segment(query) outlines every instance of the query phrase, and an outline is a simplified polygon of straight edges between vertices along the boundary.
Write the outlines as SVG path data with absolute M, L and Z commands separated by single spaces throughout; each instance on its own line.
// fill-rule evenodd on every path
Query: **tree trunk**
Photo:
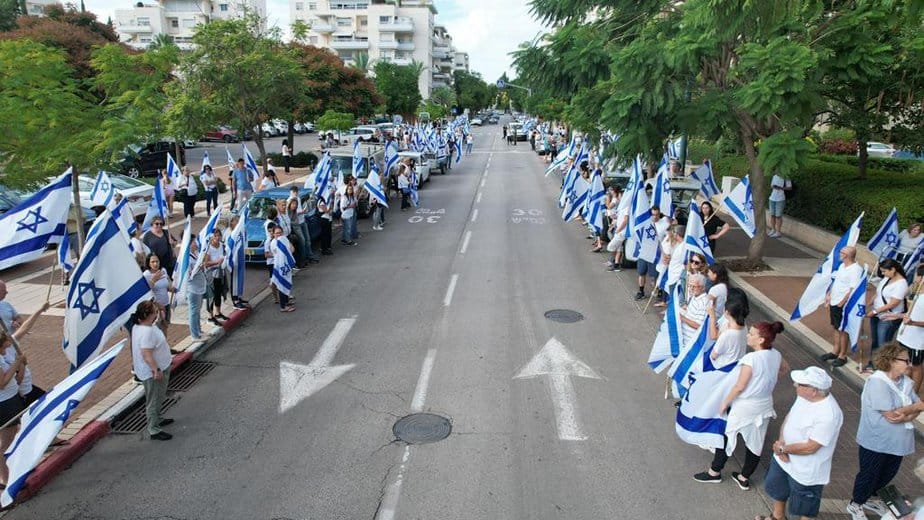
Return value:
M 857 133 L 858 137 L 858 177 L 861 179 L 867 179 L 868 156 L 868 152 L 867 148 L 868 138 Z
M 289 145 L 290 152 L 293 156 L 295 154 L 294 147 L 294 127 L 295 121 L 291 120 L 287 122 L 288 124 L 287 141 Z
M 181 140 L 175 137 L 175 159 L 178 166 L 182 169 L 185 164 L 184 156 L 181 153 Z
M 85 241 L 85 234 L 84 230 L 85 222 L 81 204 L 80 201 L 78 176 L 79 176 L 77 168 L 73 168 L 72 173 L 72 203 L 76 209 L 75 213 L 76 217 L 77 251 L 82 252 Z
M 258 124 L 260 131 L 255 133 L 254 140 L 258 148 L 261 158 L 261 166 L 264 173 L 267 169 L 267 159 L 264 142 L 262 135 L 262 126 Z
M 756 233 L 749 246 L 747 260 L 754 263 L 762 263 L 762 252 L 766 238 L 766 213 L 767 191 L 764 173 L 757 159 L 757 152 L 754 146 L 755 135 L 746 125 L 742 125 L 740 132 L 745 152 L 749 165 L 749 181 L 751 185 L 754 216 L 756 223 Z

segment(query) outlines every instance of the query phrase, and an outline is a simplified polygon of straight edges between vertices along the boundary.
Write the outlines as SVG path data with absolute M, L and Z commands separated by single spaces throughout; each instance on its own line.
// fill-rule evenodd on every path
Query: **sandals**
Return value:
M 294 306 L 288 306 L 288 307 L 281 309 L 280 312 L 284 313 L 288 313 L 296 311 Z

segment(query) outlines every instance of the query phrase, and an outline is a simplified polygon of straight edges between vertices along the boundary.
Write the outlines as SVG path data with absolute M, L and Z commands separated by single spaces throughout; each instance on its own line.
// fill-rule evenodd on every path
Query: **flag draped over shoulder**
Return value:
M 790 321 L 796 321 L 813 312 L 823 303 L 834 274 L 842 263 L 839 256 L 840 251 L 845 247 L 854 246 L 858 239 L 864 214 L 862 213 L 842 236 L 822 262 L 808 284 L 791 315 Z
M 66 234 L 66 224 L 72 197 L 71 193 L 72 169 L 69 168 L 65 173 L 37 192 L 6 212 L 0 219 L 0 270 L 31 261 L 41 256 L 49 244 L 58 244 Z
M 722 200 L 724 206 L 746 234 L 751 238 L 754 238 L 756 231 L 756 222 L 754 215 L 752 192 L 748 176 L 745 176 L 737 186 L 727 195 Z
M 21 418 L 21 426 L 11 445 L 5 453 L 9 473 L 8 484 L 0 496 L 0 506 L 6 507 L 13 503 L 26 484 L 27 478 L 42 459 L 47 449 L 61 430 L 71 414 L 79 405 L 124 346 L 127 340 L 123 340 L 68 376 L 31 405 Z
M 898 222 L 897 209 L 893 207 L 891 211 L 879 229 L 870 239 L 868 243 L 868 248 L 879 257 L 893 257 L 899 244 L 899 227 Z
M 702 216 L 698 205 L 694 199 L 690 204 L 688 220 L 685 233 L 684 242 L 686 250 L 686 257 L 693 253 L 701 253 L 706 259 L 708 264 L 711 265 L 715 262 L 704 226 Z
M 680 439 L 689 444 L 706 448 L 722 449 L 725 444 L 724 437 L 728 418 L 718 410 L 723 400 L 737 381 L 740 373 L 737 361 L 719 368 L 712 366 L 709 349 L 700 354 L 702 371 L 688 376 L 688 388 L 677 412 L 675 422 L 675 431 Z
M 139 303 L 151 297 L 149 286 L 133 256 L 123 233 L 109 211 L 102 214 L 98 230 L 87 242 L 72 272 L 66 299 L 63 351 L 73 367 L 80 367 L 88 360 L 93 358 L 117 330 L 124 325 Z
M 387 208 L 388 206 L 379 174 L 379 167 L 373 162 L 369 176 L 363 184 L 363 188 L 369 193 L 371 198 L 375 199 L 378 203 Z
M 866 317 L 867 308 L 866 303 L 866 298 L 868 279 L 868 265 L 864 265 L 864 269 L 863 274 L 857 286 L 853 290 L 844 306 L 841 324 L 839 330 L 846 332 L 849 338 L 850 346 L 852 352 L 856 352 L 861 328 L 863 322 Z
M 108 207 L 114 196 L 115 190 L 110 178 L 108 174 L 104 171 L 100 170 L 94 182 L 93 188 L 91 189 L 90 196 L 91 204 L 94 206 L 106 206 Z
M 701 183 L 700 191 L 705 198 L 709 199 L 721 193 L 721 191 L 716 184 L 714 179 L 711 161 L 707 160 L 701 166 L 691 173 L 691 177 L 692 177 Z
M 238 297 L 243 296 L 246 267 L 246 257 L 245 246 L 247 242 L 246 229 L 246 222 L 249 216 L 249 208 L 245 207 L 236 226 L 231 231 L 227 239 L 227 244 L 228 254 L 225 261 L 225 266 L 230 270 L 232 279 L 231 284 L 231 294 Z
M 682 398 L 686 395 L 694 375 L 702 371 L 702 354 L 711 349 L 716 341 L 709 338 L 709 325 L 710 319 L 708 314 L 698 329 L 690 344 L 685 344 L 671 367 L 669 374 L 673 382 L 676 397 Z
M 271 282 L 282 293 L 290 296 L 292 288 L 292 271 L 296 264 L 295 260 L 289 248 L 289 240 L 285 237 L 280 237 L 275 239 L 274 253 L 280 253 L 277 255 L 274 254 L 273 262 L 273 268 Z
M 670 367 L 674 360 L 679 354 L 682 348 L 682 341 L 683 337 L 681 328 L 682 324 L 680 318 L 682 311 L 681 307 L 683 300 L 683 289 L 678 283 L 671 297 L 658 333 L 656 337 L 649 356 L 648 363 L 649 367 L 653 369 L 655 373 L 659 373 Z

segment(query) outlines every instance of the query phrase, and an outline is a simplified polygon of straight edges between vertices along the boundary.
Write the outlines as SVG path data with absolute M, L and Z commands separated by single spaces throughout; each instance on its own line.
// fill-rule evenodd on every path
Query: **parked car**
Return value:
M 380 171 L 384 171 L 384 146 L 372 144 L 360 144 L 360 152 L 364 159 L 364 166 L 357 176 L 357 183 L 358 215 L 362 218 L 368 217 L 371 212 L 368 192 L 361 188 L 369 174 L 372 162 L 377 164 Z M 336 178 L 342 173 L 345 181 L 352 177 L 353 162 L 353 147 L 349 146 L 330 149 L 332 175 Z
M 487 119 L 487 123 L 490 124 L 495 125 L 493 124 L 498 124 L 499 120 L 499 118 L 495 116 L 491 116 Z
M 482 126 L 483 124 L 483 120 L 478 117 L 471 119 L 470 124 L 472 126 Z
M 153 196 L 154 186 L 121 174 L 110 173 L 109 177 L 116 191 L 122 194 L 123 198 L 128 200 L 128 206 L 134 218 L 143 218 Z M 81 174 L 78 178 L 81 205 L 88 208 L 93 206 L 90 195 L 96 180 L 96 175 Z
M 315 124 L 308 122 L 303 123 L 301 122 L 296 122 L 293 128 L 296 133 L 301 134 L 310 133 L 315 131 Z
M 892 146 L 893 145 L 877 142 L 867 142 L 867 153 L 869 157 L 887 158 L 891 158 L 895 156 L 898 150 Z
M 379 142 L 382 134 L 378 127 L 367 125 L 351 128 L 345 136 L 351 145 L 354 140 L 358 139 L 365 143 L 370 143 Z
M 24 201 L 37 192 L 43 186 L 36 186 L 30 189 L 18 189 L 6 187 L 0 184 L 0 216 L 4 215 L 8 211 Z M 85 223 L 84 230 L 87 231 L 95 220 L 97 216 L 96 212 L 90 208 L 82 205 L 82 210 Z
M 390 135 L 394 134 L 394 130 L 395 126 L 394 123 L 388 122 L 382 122 L 384 123 L 379 123 L 375 126 L 379 129 L 381 136 Z
M 434 159 L 432 155 L 424 154 L 420 152 L 410 151 L 399 152 L 399 161 L 403 161 L 406 158 L 412 158 L 415 162 L 415 170 L 417 174 L 419 188 L 422 188 L 424 183 L 429 181 L 431 169 L 434 163 Z
M 527 141 L 528 137 L 527 132 L 523 130 L 523 125 L 518 122 L 513 122 L 509 124 L 508 135 L 508 139 L 512 138 L 513 135 L 516 135 L 516 141 Z
M 287 122 L 283 120 L 279 119 L 275 119 L 269 122 L 275 127 L 277 131 L 277 135 L 287 135 L 289 130 Z
M 225 126 L 220 126 L 207 132 L 202 138 L 203 141 L 216 141 L 228 143 L 235 143 L 239 141 L 238 133 L 235 129 Z
M 258 127 L 254 127 L 253 130 L 255 132 L 259 132 L 264 139 L 274 137 L 279 135 L 279 131 L 276 126 L 269 122 L 265 122 Z
M 134 178 L 142 176 L 153 176 L 160 170 L 166 169 L 168 153 L 176 155 L 176 142 L 164 140 L 144 144 L 131 145 L 124 153 L 123 159 L 117 165 L 117 169 L 124 174 Z M 186 162 L 184 146 L 180 145 L 179 150 L 179 157 L 174 157 L 180 166 L 185 166 Z
M 276 207 L 276 201 L 289 199 L 290 193 L 290 186 L 281 186 L 272 189 L 256 192 L 247 203 L 248 215 L 245 225 L 247 236 L 247 244 L 245 250 L 245 262 L 263 264 L 266 262 L 264 246 L 266 235 L 264 226 L 269 208 Z M 311 196 L 312 190 L 300 187 L 299 196 L 303 203 L 307 205 Z
M 16 190 L 2 186 L 0 186 L 0 211 L 0 216 L 1 216 L 21 202 L 21 194 Z

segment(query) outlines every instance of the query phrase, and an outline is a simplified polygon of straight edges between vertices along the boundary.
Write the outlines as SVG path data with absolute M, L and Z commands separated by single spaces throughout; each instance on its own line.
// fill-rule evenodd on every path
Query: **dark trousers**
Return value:
M 889 484 L 899 470 L 903 457 L 895 455 L 876 452 L 859 445 L 859 471 L 856 475 L 853 490 L 853 503 L 864 504 L 876 492 Z
M 402 191 L 401 209 L 406 209 L 410 206 L 409 201 L 409 191 Z
M 281 309 L 284 309 L 290 305 L 290 297 L 280 291 L 278 294 L 279 298 L 279 302 Z
M 321 217 L 320 222 L 321 231 L 319 239 L 320 245 L 322 251 L 327 251 L 331 250 L 332 230 L 332 221 L 322 218 Z
M 210 217 L 212 209 L 219 210 L 218 192 L 217 188 L 212 190 L 205 190 L 205 199 L 207 213 Z
M 284 171 L 287 173 L 291 172 L 290 171 L 290 157 L 286 155 L 283 156 L 284 167 Z
M 194 217 L 196 199 L 196 195 L 187 195 L 183 199 L 184 212 L 184 216 Z
M 745 461 L 741 473 L 742 476 L 749 479 L 756 469 L 760 460 L 760 456 L 753 453 L 746 447 Z M 728 442 L 727 436 L 726 438 L 722 449 L 716 449 L 711 466 L 712 471 L 719 472 L 723 469 L 729 457 L 726 453 L 725 448 Z

